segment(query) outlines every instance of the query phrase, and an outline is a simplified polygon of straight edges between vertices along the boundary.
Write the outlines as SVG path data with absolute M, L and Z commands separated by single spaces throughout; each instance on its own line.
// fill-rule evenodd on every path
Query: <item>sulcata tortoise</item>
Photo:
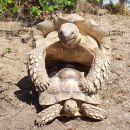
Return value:
M 66 64 L 71 64 L 77 71 L 84 72 L 84 76 L 81 77 L 78 83 L 78 87 L 80 88 L 80 93 L 82 92 L 86 96 L 91 97 L 97 95 L 98 91 L 101 87 L 103 82 L 107 79 L 110 69 L 110 59 L 111 49 L 109 36 L 108 32 L 99 26 L 92 20 L 85 19 L 77 14 L 71 14 L 64 17 L 54 16 L 52 21 L 47 21 L 39 23 L 37 26 L 38 29 L 34 30 L 33 35 L 34 40 L 33 45 L 34 49 L 29 52 L 28 57 L 28 62 L 27 69 L 28 67 L 28 72 L 36 88 L 40 94 L 39 99 L 42 100 L 41 95 L 43 93 L 47 93 L 48 88 L 53 88 L 54 84 L 53 80 L 53 76 L 57 74 Z
M 53 86 L 49 87 L 42 93 L 40 93 L 40 96 L 39 101 L 42 106 L 47 108 L 40 112 L 36 121 L 36 125 L 40 126 L 45 124 L 51 121 L 55 118 L 59 116 L 82 116 L 91 118 L 97 120 L 102 120 L 107 117 L 107 112 L 101 108 L 100 108 L 96 105 L 100 104 L 100 101 L 98 95 L 94 95 L 90 96 L 84 94 L 81 89 L 78 85 L 78 83 L 83 74 L 76 70 L 71 68 L 65 68 L 61 70 L 56 74 L 56 75 L 52 77 Z
M 97 92 L 101 86 L 103 81 L 106 79 L 109 72 L 110 66 L 110 54 L 111 50 L 110 45 L 110 41 L 108 33 L 92 21 L 86 20 L 82 17 L 76 14 L 71 14 L 63 18 L 57 17 L 52 21 L 46 21 L 38 24 L 37 26 L 39 30 L 35 30 L 33 35 L 34 39 L 34 43 L 33 45 L 37 46 L 29 53 L 28 58 L 28 70 L 30 77 L 31 75 L 32 80 L 39 91 L 40 92 L 46 90 L 48 86 L 51 86 L 51 78 L 50 78 L 48 73 L 51 68 L 56 65 L 61 67 L 64 64 L 68 63 L 72 64 L 79 70 L 85 72 L 85 78 L 84 78 L 80 81 L 80 85 L 84 88 L 84 92 L 91 94 L 93 93 L 97 93 Z

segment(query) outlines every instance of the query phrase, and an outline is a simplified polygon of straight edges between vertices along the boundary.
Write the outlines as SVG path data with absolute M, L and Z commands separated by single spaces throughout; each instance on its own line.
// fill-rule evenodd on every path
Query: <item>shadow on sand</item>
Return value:
M 20 89 L 20 90 L 14 92 L 14 93 L 19 100 L 23 102 L 25 102 L 30 105 L 32 105 L 30 104 L 34 105 L 37 111 L 37 113 L 41 111 L 42 109 L 40 105 L 39 106 L 38 93 L 35 89 L 34 84 L 33 84 L 28 76 L 27 76 L 23 78 L 16 84 Z

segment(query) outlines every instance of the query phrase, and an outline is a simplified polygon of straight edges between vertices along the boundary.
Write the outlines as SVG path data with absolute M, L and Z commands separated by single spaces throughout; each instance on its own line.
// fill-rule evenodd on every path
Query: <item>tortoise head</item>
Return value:
M 64 105 L 64 110 L 65 114 L 69 115 L 78 116 L 80 115 L 78 106 L 75 100 L 71 99 L 70 99 L 66 101 Z
M 59 38 L 62 44 L 63 44 L 70 47 L 70 46 L 74 46 L 78 44 L 78 42 L 79 44 L 81 39 L 79 37 L 79 30 L 77 26 L 75 24 L 71 23 L 65 23 L 63 24 L 62 24 L 59 30 L 58 35 Z

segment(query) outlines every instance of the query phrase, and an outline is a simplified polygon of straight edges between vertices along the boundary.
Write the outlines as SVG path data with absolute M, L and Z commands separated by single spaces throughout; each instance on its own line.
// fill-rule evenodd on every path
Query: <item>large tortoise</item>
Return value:
M 82 92 L 86 95 L 96 95 L 99 89 L 101 88 L 102 84 L 107 77 L 109 72 L 110 66 L 110 59 L 111 49 L 109 36 L 108 32 L 99 26 L 93 21 L 85 19 L 77 14 L 71 14 L 63 18 L 55 16 L 52 21 L 46 21 L 38 24 L 37 26 L 38 30 L 35 30 L 33 35 L 34 41 L 33 45 L 35 47 L 28 55 L 28 71 L 31 78 L 36 87 L 40 94 L 44 92 L 49 88 L 50 88 L 54 85 L 51 78 L 53 76 L 52 73 L 53 71 L 58 70 L 56 72 L 57 74 L 60 69 L 64 68 L 64 65 L 69 64 L 73 65 L 75 68 L 81 72 L 84 72 L 84 76 L 80 80 L 78 86 L 82 88 Z
M 42 93 L 40 93 L 40 97 L 39 101 L 42 106 L 47 108 L 40 112 L 36 121 L 36 124 L 39 126 L 43 125 L 51 121 L 55 118 L 59 116 L 82 116 L 91 118 L 97 120 L 102 120 L 106 118 L 107 116 L 107 112 L 101 108 L 100 109 L 97 105 L 101 104 L 100 103 L 100 101 L 98 95 L 95 95 L 89 96 L 83 93 L 79 86 L 78 87 L 78 83 L 81 77 L 84 76 L 83 73 L 71 68 L 63 68 L 65 69 L 61 69 L 56 75 L 52 77 L 53 86 L 49 87 Z
M 110 55 L 111 49 L 109 36 L 108 32 L 103 29 L 92 21 L 85 19 L 77 14 L 70 14 L 63 19 L 63 18 L 57 17 L 52 21 L 46 21 L 39 24 L 37 26 L 39 30 L 35 30 L 34 33 L 33 38 L 34 36 L 35 44 L 33 44 L 37 47 L 31 51 L 28 56 L 29 58 L 28 67 L 29 73 L 35 85 L 38 89 L 39 91 L 43 91 L 48 87 L 50 83 L 50 79 L 47 73 L 52 66 L 59 65 L 60 63 L 64 63 L 68 62 L 74 65 L 80 70 L 85 72 L 85 79 L 81 81 L 81 83 L 83 87 L 85 92 L 90 93 L 97 93 L 97 90 L 101 87 L 102 83 L 106 78 L 109 72 L 110 64 Z

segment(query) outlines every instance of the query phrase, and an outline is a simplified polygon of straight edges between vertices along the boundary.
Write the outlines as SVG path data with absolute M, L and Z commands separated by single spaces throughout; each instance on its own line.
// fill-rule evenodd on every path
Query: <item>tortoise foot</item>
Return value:
M 61 111 L 62 107 L 60 104 L 56 104 L 54 105 L 53 105 L 44 110 L 39 113 L 38 112 L 38 116 L 35 122 L 35 125 L 39 126 L 38 127 L 42 126 L 51 121 L 55 118 L 59 116 Z
M 84 115 L 92 119 L 100 121 L 107 118 L 108 115 L 106 111 L 103 109 L 96 106 L 84 103 L 82 106 L 82 108 Z

